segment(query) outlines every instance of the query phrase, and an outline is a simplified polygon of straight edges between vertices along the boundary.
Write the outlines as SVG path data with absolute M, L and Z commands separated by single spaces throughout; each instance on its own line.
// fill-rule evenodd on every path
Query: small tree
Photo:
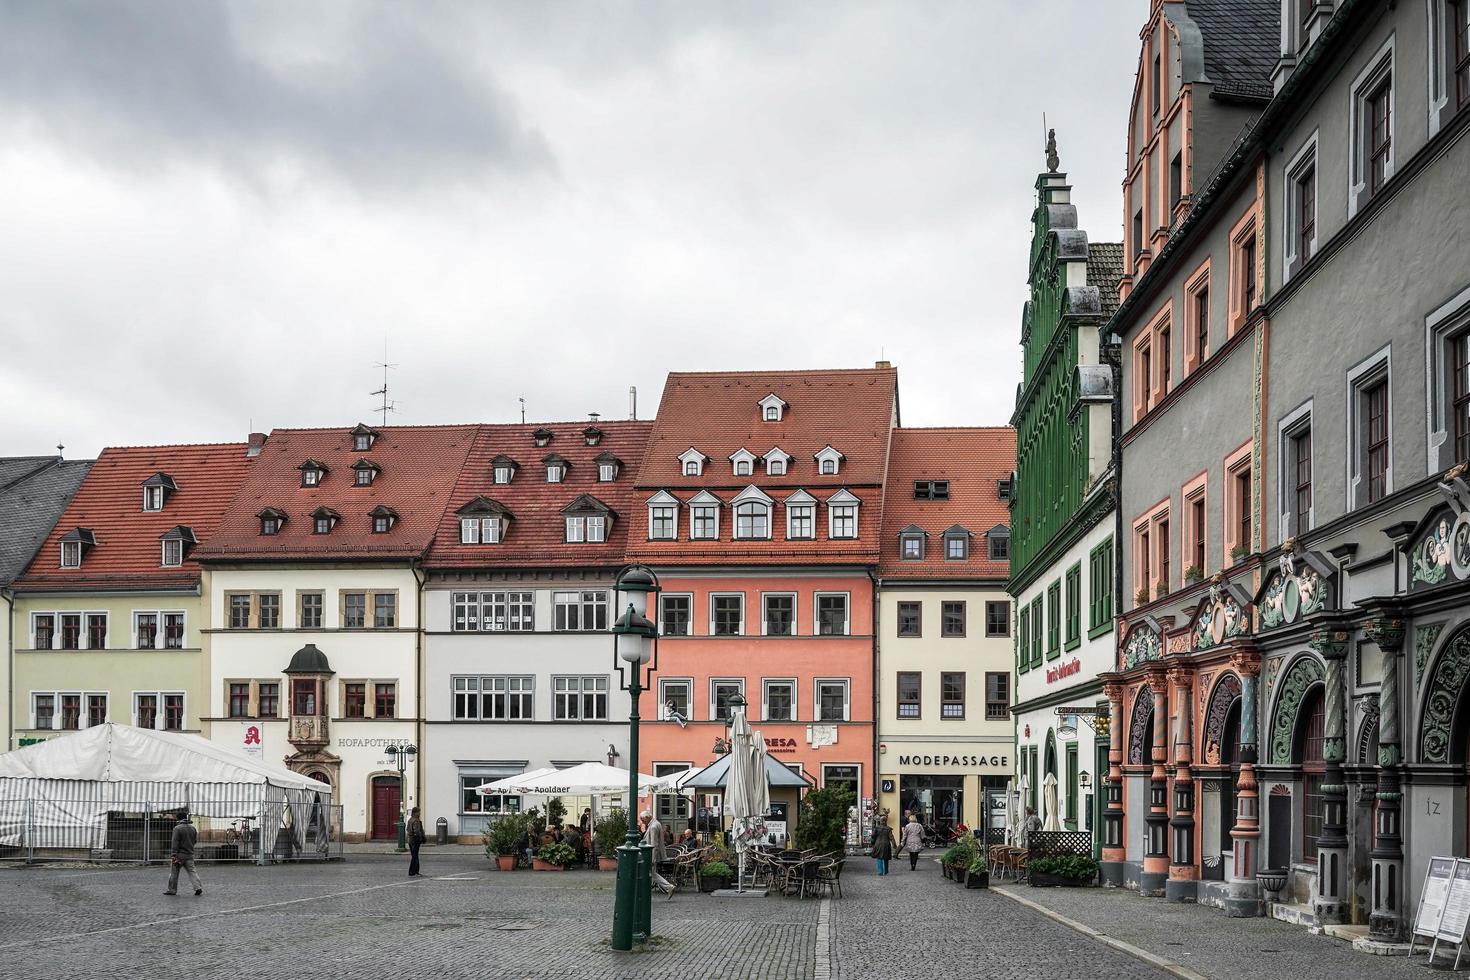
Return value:
M 855 801 L 854 793 L 842 787 L 830 786 L 821 789 L 809 791 L 802 800 L 799 818 L 795 831 L 795 838 L 798 847 L 824 853 L 841 852 L 844 848 L 844 830 L 848 817 L 848 811 Z
M 487 857 L 510 855 L 515 853 L 515 844 L 521 832 L 527 828 L 529 820 L 527 816 L 519 813 L 504 813 L 489 824 L 483 835 Z
M 566 815 L 566 807 L 560 797 L 553 797 L 548 800 L 546 811 L 548 825 L 553 827 L 563 825 Z
M 628 827 L 627 811 L 620 807 L 613 807 L 608 814 L 597 821 L 595 835 L 598 852 L 605 857 L 614 857 L 619 847 L 625 842 Z

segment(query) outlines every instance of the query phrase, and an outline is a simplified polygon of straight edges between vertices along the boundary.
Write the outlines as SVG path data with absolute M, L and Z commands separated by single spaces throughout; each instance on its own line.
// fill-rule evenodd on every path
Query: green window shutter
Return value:
M 1054 659 L 1060 656 L 1060 646 L 1061 582 L 1054 582 L 1047 589 L 1047 659 Z
M 1067 571 L 1066 580 L 1066 645 L 1069 650 L 1078 647 L 1081 641 L 1081 566 L 1080 562 Z
M 1031 605 L 1031 614 L 1033 626 L 1031 656 L 1031 667 L 1036 668 L 1042 667 L 1043 657 L 1043 600 L 1041 596 L 1036 596 Z
M 1030 670 L 1029 641 L 1029 608 L 1022 606 L 1019 611 L 1017 635 L 1017 667 L 1018 673 L 1026 673 Z

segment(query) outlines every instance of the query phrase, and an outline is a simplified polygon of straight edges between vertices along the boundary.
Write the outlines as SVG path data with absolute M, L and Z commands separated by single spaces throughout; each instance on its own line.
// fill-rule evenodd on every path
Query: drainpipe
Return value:
M 872 609 L 871 613 L 873 644 L 872 671 L 872 766 L 870 775 L 873 785 L 873 798 L 876 812 L 881 786 L 879 779 L 879 721 L 881 708 L 880 697 L 880 661 L 881 647 L 879 630 L 880 622 L 880 580 L 870 568 L 868 573 L 872 587 Z M 859 810 L 859 823 L 861 827 L 862 817 L 861 810 Z
M 426 816 L 428 811 L 424 807 L 424 772 L 427 757 L 424 741 L 425 732 L 424 687 L 425 674 L 424 661 L 424 633 L 425 595 L 423 586 L 426 578 L 418 558 L 410 563 L 410 570 L 417 584 L 417 619 L 415 633 L 415 662 L 416 682 L 415 701 L 416 721 L 416 740 L 419 746 L 418 766 L 415 776 L 415 805 L 419 806 Z
M 7 751 L 14 748 L 15 721 L 13 708 L 15 703 L 14 640 L 14 610 L 15 596 L 12 588 L 0 589 L 7 603 L 7 680 L 6 694 L 8 701 L 6 708 L 7 725 L 6 746 Z

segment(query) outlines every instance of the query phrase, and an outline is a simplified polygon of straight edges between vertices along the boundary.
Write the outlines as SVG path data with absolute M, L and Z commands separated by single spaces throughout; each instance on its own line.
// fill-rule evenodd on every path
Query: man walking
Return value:
M 645 810 L 640 815 L 640 820 L 645 826 L 643 843 L 652 847 L 651 858 L 652 865 L 651 879 L 654 886 L 667 895 L 673 892 L 674 886 L 659 874 L 658 868 L 667 862 L 667 846 L 662 825 L 650 811 Z
M 423 876 L 420 872 L 419 850 L 426 837 L 422 821 L 419 815 L 419 807 L 412 807 L 406 833 L 411 856 L 408 874 L 410 877 Z
M 188 811 L 183 811 L 179 816 L 171 836 L 171 868 L 167 888 L 164 894 L 172 896 L 177 894 L 177 886 L 181 869 L 187 872 L 189 882 L 193 885 L 195 896 L 202 895 L 202 884 L 195 870 L 195 847 L 198 836 L 197 830 L 190 821 Z

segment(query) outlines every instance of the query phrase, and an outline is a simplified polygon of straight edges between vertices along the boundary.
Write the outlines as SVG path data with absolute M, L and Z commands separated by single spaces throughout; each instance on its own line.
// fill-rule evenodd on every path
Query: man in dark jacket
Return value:
M 418 807 L 413 807 L 410 812 L 410 817 L 407 827 L 407 842 L 410 850 L 411 858 L 408 873 L 410 877 L 417 876 L 422 876 L 420 872 L 419 850 L 426 837 L 423 824 L 420 818 Z
M 197 830 L 190 821 L 189 815 L 186 810 L 180 814 L 171 836 L 171 870 L 165 895 L 176 895 L 178 881 L 181 869 L 187 872 L 188 878 L 194 889 L 195 896 L 202 895 L 202 884 L 195 870 L 195 847 L 198 836 Z

